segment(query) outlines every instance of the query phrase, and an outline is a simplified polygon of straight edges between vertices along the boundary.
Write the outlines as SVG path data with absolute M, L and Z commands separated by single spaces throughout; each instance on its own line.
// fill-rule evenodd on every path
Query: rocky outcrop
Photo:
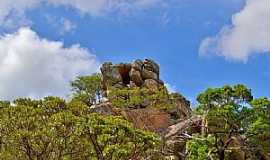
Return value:
M 200 117 L 191 117 L 191 111 L 190 102 L 181 95 L 177 93 L 172 93 L 165 101 L 169 104 L 174 104 L 175 108 L 166 111 L 150 105 L 152 103 L 147 100 L 138 107 L 130 106 L 116 110 L 110 102 L 104 104 L 100 104 L 92 108 L 92 112 L 97 112 L 106 115 L 110 114 L 123 116 L 124 118 L 133 123 L 135 127 L 159 134 L 164 140 L 164 153 L 169 156 L 184 157 L 180 154 L 184 153 L 186 140 L 185 133 L 193 129 L 197 132 L 201 122 Z M 104 63 L 101 68 L 103 89 L 109 94 L 110 87 L 120 88 L 131 87 L 143 87 L 149 89 L 150 93 L 154 93 L 164 86 L 164 82 L 160 78 L 160 68 L 157 63 L 150 59 L 142 60 L 136 60 L 131 63 L 119 63 L 121 64 Z
M 142 109 L 126 110 L 122 111 L 122 115 L 127 119 L 131 121 L 135 126 L 135 127 L 146 130 L 162 134 L 166 133 L 167 129 L 170 125 L 170 115 L 167 113 L 163 111 L 158 110 L 154 108 L 146 108 Z
M 112 63 L 104 63 L 101 68 L 101 70 L 103 77 L 103 87 L 106 91 L 109 87 L 126 87 L 135 86 L 140 87 L 144 86 L 151 90 L 155 90 L 160 87 L 158 86 L 163 86 L 164 84 L 160 79 L 159 74 L 160 76 L 160 69 L 158 64 L 152 60 L 148 59 L 143 60 L 145 61 L 140 60 L 136 60 L 132 63 L 122 63 L 113 65 Z
M 175 113 L 176 112 L 178 117 L 176 118 L 181 119 L 186 119 L 191 117 L 191 114 L 192 110 L 190 106 L 191 106 L 190 101 L 189 101 L 184 97 L 178 93 L 173 93 L 173 100 L 176 105 L 176 109 Z
M 101 68 L 102 75 L 103 87 L 105 89 L 109 88 L 107 87 L 109 86 L 113 86 L 117 84 L 119 84 L 123 82 L 123 79 L 121 75 L 117 66 L 112 64 L 111 62 L 107 63 L 104 63 Z

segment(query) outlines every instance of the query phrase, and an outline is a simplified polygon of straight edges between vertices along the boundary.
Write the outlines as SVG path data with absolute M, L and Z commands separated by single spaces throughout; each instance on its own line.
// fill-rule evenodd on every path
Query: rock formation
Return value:
M 185 149 L 185 138 L 179 139 L 179 137 L 183 136 L 186 131 L 196 127 L 201 122 L 199 117 L 191 117 L 191 111 L 190 102 L 185 98 L 181 95 L 177 93 L 173 93 L 171 97 L 173 98 L 166 100 L 170 103 L 174 103 L 176 107 L 172 110 L 166 111 L 151 107 L 148 107 L 149 103 L 142 104 L 143 108 L 136 108 L 132 107 L 118 110 L 114 108 L 110 102 L 105 103 L 99 105 L 92 108 L 93 111 L 104 114 L 108 114 L 119 115 L 119 114 L 134 124 L 134 126 L 138 128 L 155 132 L 162 136 L 164 139 L 164 153 L 170 155 L 178 157 L 181 159 L 181 154 L 183 154 Z M 160 78 L 160 68 L 157 63 L 150 59 L 141 60 L 137 59 L 131 63 L 126 63 L 114 64 L 110 63 L 112 62 L 104 63 L 101 68 L 102 78 L 102 85 L 105 92 L 106 97 L 109 93 L 110 87 L 118 88 L 133 87 L 144 87 L 148 89 L 152 92 L 158 91 L 160 87 L 164 87 L 164 82 Z
M 145 61 L 140 60 L 136 60 L 132 63 L 122 63 L 114 65 L 111 63 L 104 63 L 101 68 L 101 72 L 103 76 L 103 89 L 107 91 L 109 87 L 118 87 L 116 88 L 135 86 L 140 87 L 144 86 L 149 89 L 154 90 L 152 91 L 158 90 L 159 86 L 164 85 L 163 81 L 161 81 L 159 76 L 160 74 L 160 69 L 158 64 L 152 60 L 148 59 L 143 60 Z
M 129 106 L 122 108 L 117 108 L 109 101 L 91 107 L 91 111 L 106 115 L 118 115 L 122 116 L 127 120 L 133 123 L 135 127 L 157 133 L 162 137 L 162 146 L 161 150 L 163 154 L 169 157 L 173 160 L 184 160 L 186 156 L 186 143 L 193 133 L 203 133 L 204 120 L 199 116 L 192 116 L 190 102 L 179 93 L 171 93 L 165 101 L 165 103 L 174 104 L 174 108 L 168 110 L 164 110 L 154 106 L 150 105 L 152 103 L 147 100 L 138 106 L 140 107 L 133 106 Z M 105 98 L 110 94 L 110 87 L 123 89 L 137 87 L 142 88 L 146 88 L 152 92 L 150 93 L 158 92 L 160 88 L 165 87 L 163 82 L 160 78 L 160 69 L 158 64 L 152 60 L 148 59 L 143 60 L 136 60 L 131 63 L 112 64 L 111 62 L 103 64 L 101 68 L 102 78 L 102 84 Z M 235 152 L 233 156 L 244 160 L 249 153 L 240 149 Z M 241 137 L 235 137 L 232 143 L 232 147 L 241 146 Z

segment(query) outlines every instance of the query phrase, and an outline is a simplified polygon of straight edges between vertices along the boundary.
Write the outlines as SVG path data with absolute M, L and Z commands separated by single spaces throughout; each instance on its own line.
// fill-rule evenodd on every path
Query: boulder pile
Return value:
M 129 121 L 133 123 L 135 127 L 145 130 L 151 131 L 156 133 L 163 137 L 163 141 L 164 145 L 162 149 L 167 156 L 180 157 L 177 159 L 182 159 L 185 149 L 185 143 L 186 141 L 185 134 L 190 131 L 198 132 L 201 129 L 195 127 L 200 126 L 201 120 L 199 117 L 192 117 L 190 102 L 179 93 L 170 93 L 166 102 L 175 104 L 174 108 L 170 110 L 166 110 L 159 109 L 154 106 L 142 105 L 143 107 L 139 108 L 129 107 L 118 109 L 116 110 L 110 102 L 103 103 L 93 107 L 92 111 L 106 115 L 118 115 L 122 116 Z M 156 62 L 150 59 L 141 60 L 137 59 L 131 63 L 124 63 L 114 64 L 110 62 L 104 63 L 101 68 L 102 78 L 102 84 L 105 98 L 109 93 L 110 87 L 122 89 L 126 87 L 130 88 L 135 87 L 146 88 L 153 92 L 158 91 L 164 86 L 164 82 L 160 78 L 160 67 Z M 185 138 L 178 138 L 183 137 Z
M 140 60 L 136 60 L 132 63 L 122 63 L 114 65 L 110 62 L 102 64 L 101 70 L 103 77 L 103 89 L 106 90 L 110 87 L 114 87 L 118 88 L 125 87 L 135 87 L 133 86 L 141 87 L 143 86 L 153 91 L 158 90 L 159 87 L 164 85 L 163 81 L 160 80 L 160 69 L 158 64 L 152 60 L 148 59 L 143 60 L 145 61 Z

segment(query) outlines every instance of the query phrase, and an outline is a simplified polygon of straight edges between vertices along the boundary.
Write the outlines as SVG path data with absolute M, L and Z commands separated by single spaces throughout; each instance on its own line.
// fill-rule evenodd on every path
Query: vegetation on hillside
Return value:
M 12 102 L 6 101 L 0 101 L 0 159 L 9 160 L 89 160 L 124 160 L 165 159 L 165 155 L 159 151 L 162 145 L 162 137 L 158 136 L 157 134 L 135 128 L 130 122 L 126 121 L 123 117 L 103 115 L 90 112 L 90 107 L 101 102 L 103 98 L 103 94 L 100 74 L 79 77 L 71 82 L 72 92 L 71 98 L 67 101 L 58 97 L 46 97 L 40 100 L 36 100 L 28 98 L 23 98 L 17 99 Z M 255 99 L 250 89 L 243 85 L 227 86 L 219 88 L 210 88 L 197 96 L 198 105 L 193 114 L 199 116 L 203 119 L 201 132 L 189 136 L 186 146 L 185 158 L 189 160 L 217 160 L 234 159 L 237 153 L 244 152 L 244 158 L 257 159 L 270 152 L 270 100 L 266 97 Z M 114 107 L 142 107 L 146 105 L 154 106 L 163 110 L 169 110 L 175 106 L 169 100 L 173 98 L 175 94 L 169 94 L 166 88 L 160 88 L 160 90 L 154 93 L 144 88 L 132 87 L 134 88 L 111 88 L 108 98 L 112 103 Z

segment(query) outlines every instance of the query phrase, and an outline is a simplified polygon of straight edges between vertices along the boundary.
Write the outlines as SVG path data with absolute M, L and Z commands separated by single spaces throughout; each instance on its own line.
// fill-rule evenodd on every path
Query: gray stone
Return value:
M 110 86 L 112 86 L 118 83 L 122 82 L 122 78 L 121 74 L 120 74 L 117 66 L 116 66 L 111 63 L 104 63 L 101 68 L 103 85 L 104 89 L 106 89 Z
M 158 64 L 152 60 L 150 59 L 145 59 L 144 62 L 144 68 L 155 73 L 159 75 L 160 69 Z
M 158 82 L 159 79 L 158 74 L 152 71 L 151 71 L 144 69 L 142 71 L 142 77 L 145 81 L 145 79 L 150 79 L 157 80 Z
M 140 86 L 139 87 L 143 84 L 143 80 L 141 76 L 141 73 L 138 71 L 132 68 L 129 74 L 131 79 L 136 85 L 136 86 Z
M 139 60 L 135 60 L 132 64 L 132 69 L 134 69 L 138 71 L 141 71 L 143 67 L 143 61 L 142 61 L 138 59 Z
M 143 85 L 145 87 L 154 92 L 159 90 L 159 86 L 158 82 L 152 79 L 146 79 Z

